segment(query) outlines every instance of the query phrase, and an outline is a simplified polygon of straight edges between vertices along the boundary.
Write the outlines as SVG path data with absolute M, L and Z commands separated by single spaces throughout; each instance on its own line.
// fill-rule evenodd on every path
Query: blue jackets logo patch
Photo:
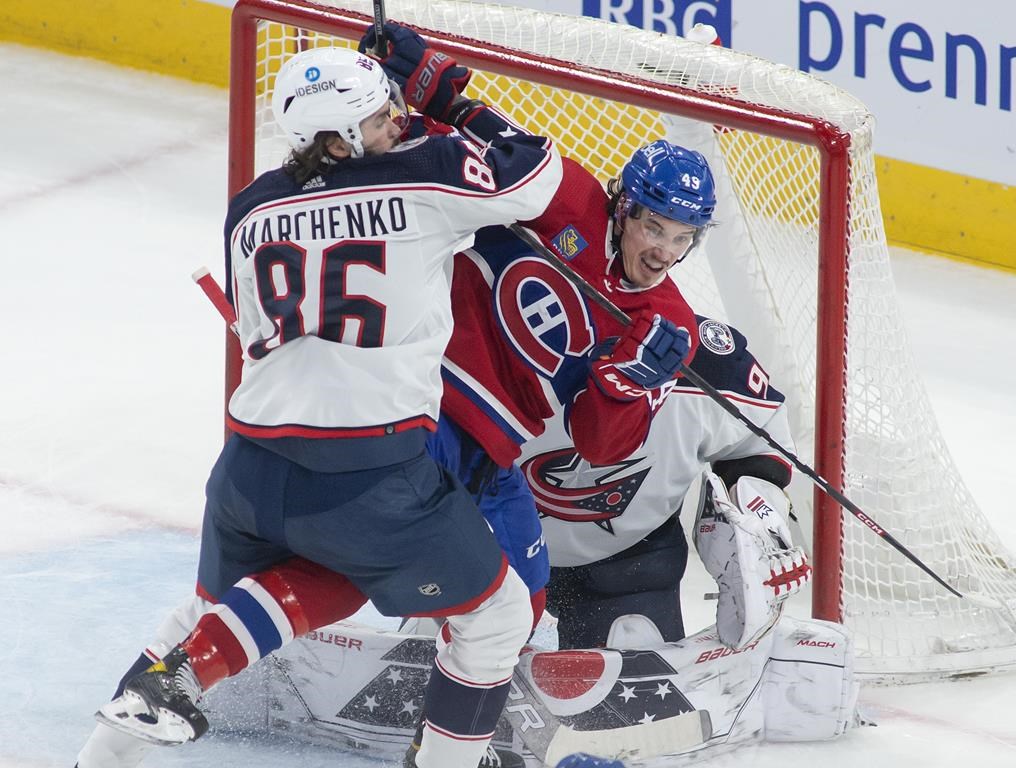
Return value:
M 735 344 L 733 336 L 729 328 L 724 324 L 716 320 L 706 319 L 701 322 L 699 326 L 700 339 L 703 345 L 718 355 L 728 355 L 735 351 Z
M 572 225 L 569 225 L 553 238 L 553 244 L 560 254 L 568 260 L 572 259 L 589 245 Z

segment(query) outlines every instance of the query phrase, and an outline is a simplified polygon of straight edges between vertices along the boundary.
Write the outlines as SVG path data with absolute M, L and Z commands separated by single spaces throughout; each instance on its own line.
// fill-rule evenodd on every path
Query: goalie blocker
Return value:
M 850 636 L 839 624 L 783 617 L 770 632 L 738 651 L 726 647 L 712 627 L 676 643 L 663 643 L 654 625 L 642 616 L 619 618 L 609 638 L 612 648 L 545 652 L 526 649 L 493 742 L 523 755 L 531 768 L 556 760 L 582 744 L 596 744 L 596 754 L 607 759 L 629 755 L 634 746 L 643 758 L 700 752 L 706 757 L 743 744 L 762 741 L 811 741 L 838 738 L 852 722 L 857 695 Z M 245 712 L 244 723 L 260 720 L 268 729 L 315 744 L 353 746 L 385 759 L 400 759 L 416 725 L 408 705 L 420 703 L 435 643 L 432 636 L 378 630 L 351 622 L 340 622 L 301 638 L 259 664 L 253 680 L 213 690 L 206 701 L 218 722 L 230 722 L 235 711 Z M 661 728 L 666 729 L 665 747 L 654 741 Z M 252 702 L 260 702 L 264 711 L 254 717 Z

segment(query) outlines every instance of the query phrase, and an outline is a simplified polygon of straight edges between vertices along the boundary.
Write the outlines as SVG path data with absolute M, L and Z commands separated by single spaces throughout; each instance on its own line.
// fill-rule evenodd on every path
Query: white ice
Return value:
M 205 478 L 222 441 L 222 324 L 188 276 L 204 264 L 221 280 L 221 223 L 225 207 L 227 97 L 224 91 L 5 44 L 0 49 L 4 115 L 0 128 L 0 284 L 5 332 L 0 356 L 0 768 L 69 768 L 93 724 L 92 716 L 163 616 L 192 589 Z M 911 340 L 947 441 L 978 502 L 1010 548 L 1016 545 L 1009 481 L 1016 456 L 1016 354 L 1016 276 L 898 250 L 892 259 Z M 880 726 L 854 731 L 835 743 L 756 746 L 701 765 L 732 766 L 749 760 L 759 768 L 798 764 L 846 767 L 975 765 L 984 768 L 1016 765 L 1016 677 L 1003 675 L 966 682 L 864 690 L 862 697 Z M 377 767 L 373 760 L 279 741 L 268 743 L 213 735 L 185 748 L 157 750 L 145 765 L 264 768 L 287 765 Z M 707 607 L 693 607 L 689 624 L 707 623 Z

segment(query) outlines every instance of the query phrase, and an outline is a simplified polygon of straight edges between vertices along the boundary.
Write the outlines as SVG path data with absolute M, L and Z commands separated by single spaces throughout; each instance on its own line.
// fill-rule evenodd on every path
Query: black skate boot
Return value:
M 150 742 L 162 745 L 176 745 L 197 739 L 208 730 L 208 721 L 195 705 L 203 691 L 191 668 L 188 656 L 181 646 L 177 646 L 161 660 L 128 681 L 121 696 L 100 708 L 96 715 L 97 720 L 116 729 Z

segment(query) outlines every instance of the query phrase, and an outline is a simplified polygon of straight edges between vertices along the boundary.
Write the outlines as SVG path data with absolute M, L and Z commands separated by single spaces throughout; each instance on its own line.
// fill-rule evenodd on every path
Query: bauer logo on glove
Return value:
M 392 22 L 385 22 L 384 35 L 388 47 L 380 62 L 386 74 L 399 85 L 409 104 L 424 114 L 437 120 L 445 119 L 453 102 L 466 86 L 471 76 L 470 70 L 457 64 L 454 59 L 429 47 L 422 37 L 412 30 Z M 358 49 L 361 53 L 373 52 L 376 46 L 375 30 L 372 25 L 360 41 Z

